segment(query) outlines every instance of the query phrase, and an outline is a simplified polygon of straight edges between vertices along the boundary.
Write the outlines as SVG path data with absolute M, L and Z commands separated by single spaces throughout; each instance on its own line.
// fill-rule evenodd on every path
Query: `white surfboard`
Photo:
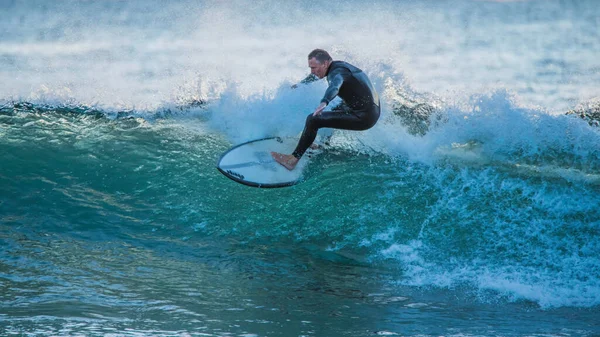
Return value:
M 303 176 L 303 172 L 308 162 L 310 157 L 316 154 L 315 151 L 307 152 L 300 160 L 295 168 L 291 171 L 281 165 L 274 160 L 269 152 L 273 151 L 286 154 L 291 154 L 299 141 L 295 138 L 271 137 L 251 141 L 234 146 L 222 155 L 217 164 L 217 169 L 223 174 L 229 178 L 239 183 L 250 186 L 264 188 L 269 188 L 290 186 L 302 181 Z

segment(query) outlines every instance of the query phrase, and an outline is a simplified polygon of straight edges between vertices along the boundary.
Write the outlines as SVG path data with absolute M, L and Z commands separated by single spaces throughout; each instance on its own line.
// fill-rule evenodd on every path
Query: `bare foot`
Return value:
M 288 155 L 275 152 L 271 152 L 271 154 L 275 161 L 276 161 L 283 166 L 289 170 L 293 170 L 297 164 L 299 160 L 298 158 L 297 158 L 292 155 Z

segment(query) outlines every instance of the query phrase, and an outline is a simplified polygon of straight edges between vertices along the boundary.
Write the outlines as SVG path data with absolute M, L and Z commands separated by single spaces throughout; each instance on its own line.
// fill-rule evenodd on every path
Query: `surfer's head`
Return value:
M 312 74 L 316 76 L 320 79 L 325 77 L 327 73 L 327 70 L 332 61 L 332 59 L 328 52 L 322 49 L 315 49 L 309 53 L 308 58 L 308 64 Z

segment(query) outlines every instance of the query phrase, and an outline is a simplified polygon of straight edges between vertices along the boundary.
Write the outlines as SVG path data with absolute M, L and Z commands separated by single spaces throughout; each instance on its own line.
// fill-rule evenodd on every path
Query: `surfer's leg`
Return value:
M 287 168 L 289 170 L 293 170 L 305 152 L 313 143 L 317 135 L 318 129 L 322 127 L 328 127 L 325 125 L 331 125 L 332 121 L 336 120 L 335 116 L 341 117 L 347 115 L 347 114 L 341 111 L 326 111 L 317 116 L 313 116 L 313 114 L 309 114 L 306 119 L 306 123 L 298 144 L 295 150 L 291 155 L 274 152 L 270 152 L 275 161 Z M 336 125 L 340 123 L 338 120 L 338 123 L 332 123 Z
M 342 113 L 353 113 L 352 109 L 345 104 L 346 103 L 342 101 L 337 105 L 330 110 L 335 112 Z M 333 135 L 335 130 L 330 128 L 329 130 L 325 130 L 325 134 L 321 131 L 320 135 L 321 137 L 321 143 L 325 145 L 329 145 L 329 142 Z M 322 147 L 320 144 L 317 144 L 316 139 L 309 147 L 309 149 L 316 150 Z
M 306 123 L 298 144 L 294 152 L 290 155 L 273 152 L 270 153 L 276 161 L 288 169 L 293 170 L 302 156 L 314 141 L 320 128 L 330 128 L 361 131 L 368 129 L 375 125 L 380 116 L 379 106 L 375 105 L 364 110 L 356 111 L 326 111 L 317 116 L 311 114 L 307 116 Z
M 359 111 L 354 113 L 350 113 L 342 111 L 326 111 L 317 116 L 311 114 L 307 116 L 306 123 L 298 144 L 292 155 L 299 160 L 316 138 L 319 128 L 332 128 L 339 129 L 360 131 L 368 129 L 375 124 L 379 116 L 379 110 L 377 106 L 377 111 Z

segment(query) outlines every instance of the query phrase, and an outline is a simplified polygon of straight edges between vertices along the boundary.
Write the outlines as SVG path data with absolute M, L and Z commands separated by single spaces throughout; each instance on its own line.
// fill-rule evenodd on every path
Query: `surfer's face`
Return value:
M 311 70 L 311 74 L 315 75 L 320 79 L 324 78 L 327 72 L 327 70 L 331 62 L 329 61 L 325 61 L 324 63 L 320 63 L 316 58 L 310 58 L 308 62 L 309 67 Z

